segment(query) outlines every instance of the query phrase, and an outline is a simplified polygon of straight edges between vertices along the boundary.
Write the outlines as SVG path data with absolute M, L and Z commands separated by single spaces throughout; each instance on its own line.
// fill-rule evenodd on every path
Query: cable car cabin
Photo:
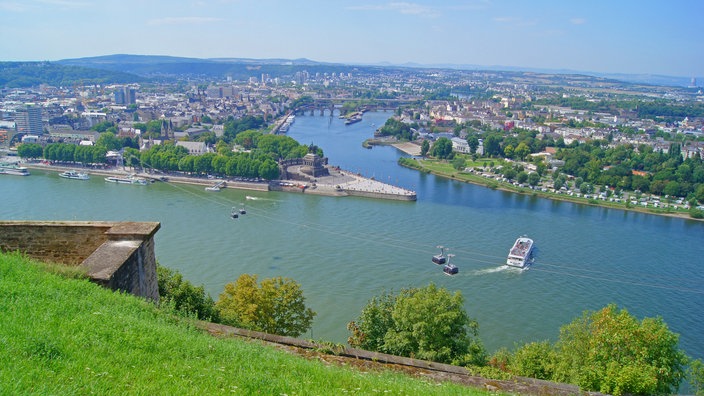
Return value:
M 432 262 L 436 264 L 441 265 L 446 263 L 446 257 L 444 254 L 444 247 L 442 246 L 436 246 L 441 250 L 439 255 L 434 255 L 432 258 Z
M 238 218 L 239 216 L 239 211 L 235 208 L 233 206 L 231 213 L 231 217 L 234 219 Z
M 446 262 L 446 258 L 444 255 L 440 254 L 436 255 L 435 254 L 432 258 L 432 262 L 439 265 L 443 264 Z
M 448 275 L 456 275 L 458 272 L 458 267 L 452 264 L 448 264 L 443 267 L 443 272 Z

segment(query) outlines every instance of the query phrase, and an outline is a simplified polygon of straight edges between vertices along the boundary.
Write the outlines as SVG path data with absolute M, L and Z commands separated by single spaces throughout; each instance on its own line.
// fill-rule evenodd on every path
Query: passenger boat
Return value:
M 58 174 L 60 177 L 69 179 L 82 180 L 87 180 L 91 177 L 86 173 L 79 172 L 74 170 L 69 170 Z
M 28 168 L 21 166 L 17 164 L 7 163 L 0 163 L 0 174 L 4 174 L 20 176 L 29 176 L 30 174 Z
M 441 250 L 439 255 L 434 255 L 432 258 L 432 262 L 439 265 L 445 264 L 446 260 L 446 258 L 444 254 L 444 247 L 442 246 L 436 246 Z
M 148 184 L 147 180 L 130 175 L 130 176 L 125 177 L 113 176 L 104 178 L 106 182 L 110 182 L 120 184 L 127 184 L 146 185 Z
M 512 247 L 509 252 L 507 259 L 507 265 L 514 267 L 523 268 L 530 264 L 532 256 L 533 240 L 525 236 L 522 236 L 517 239 Z

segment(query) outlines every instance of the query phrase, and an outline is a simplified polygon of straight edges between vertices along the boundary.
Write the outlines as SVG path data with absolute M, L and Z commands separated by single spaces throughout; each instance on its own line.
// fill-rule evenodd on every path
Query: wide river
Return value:
M 362 148 L 361 143 L 392 114 L 383 112 L 365 114 L 363 121 L 346 127 L 340 118 L 316 115 L 298 116 L 288 134 L 301 143 L 320 145 L 335 166 L 417 191 L 418 202 L 402 202 L 351 197 L 328 197 L 303 194 L 226 190 L 216 193 L 204 191 L 203 187 L 163 183 L 141 186 L 109 184 L 96 174 L 88 181 L 64 180 L 55 173 L 32 170 L 31 177 L 0 176 L 0 220 L 126 220 L 162 222 L 156 237 L 156 253 L 160 264 L 179 270 L 195 284 L 203 284 L 215 300 L 225 285 L 244 273 L 258 274 L 260 278 L 279 276 L 290 277 L 301 284 L 309 306 L 318 313 L 311 331 L 302 337 L 346 343 L 346 323 L 357 318 L 368 299 L 383 292 L 435 284 L 463 294 L 467 312 L 480 323 L 480 336 L 490 353 L 501 347 L 512 348 L 515 343 L 557 338 L 560 326 L 570 322 L 585 310 L 597 310 L 612 302 L 638 317 L 661 316 L 672 330 L 680 334 L 681 347 L 691 356 L 704 359 L 704 223 L 549 200 L 488 189 L 416 172 L 396 165 L 401 153 L 392 147 Z M 523 233 L 533 238 L 537 247 L 535 264 L 525 272 L 503 266 L 510 246 Z M 447 247 L 460 271 L 455 277 L 446 276 L 430 259 L 439 244 Z M 229 216 L 231 208 L 244 204 L 248 213 L 233 221 Z

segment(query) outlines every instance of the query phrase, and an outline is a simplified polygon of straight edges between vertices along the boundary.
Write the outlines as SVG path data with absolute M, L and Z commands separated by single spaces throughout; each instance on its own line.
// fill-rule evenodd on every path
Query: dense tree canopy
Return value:
M 258 285 L 256 275 L 243 274 L 233 283 L 228 283 L 216 303 L 216 307 L 219 312 L 222 323 L 268 333 L 296 337 L 310 329 L 315 312 L 305 306 L 305 299 L 299 284 L 293 280 L 280 277 L 265 279 Z
M 478 337 L 478 324 L 465 313 L 461 292 L 452 293 L 431 283 L 428 287 L 405 289 L 396 295 L 386 293 L 370 300 L 357 320 L 348 324 L 348 328 L 352 333 L 348 340 L 350 345 L 364 349 L 434 361 L 457 364 L 483 364 L 485 359 L 485 351 Z
M 687 356 L 678 347 L 678 335 L 670 331 L 661 318 L 645 318 L 639 321 L 624 309 L 619 310 L 613 303 L 597 311 L 587 311 L 579 318 L 561 328 L 558 341 L 553 345 L 548 342 L 530 343 L 519 347 L 509 359 L 508 367 L 513 374 L 575 384 L 586 390 L 618 395 L 623 394 L 666 394 L 676 391 L 686 374 Z
M 452 141 L 445 137 L 440 137 L 435 141 L 431 147 L 430 152 L 429 152 L 431 156 L 441 159 L 447 159 L 451 157 L 453 152 L 452 149 Z
M 158 265 L 157 266 L 157 274 L 159 294 L 160 299 L 158 303 L 162 306 L 169 306 L 177 312 L 188 316 L 192 315 L 201 320 L 218 321 L 218 314 L 215 308 L 214 302 L 210 295 L 206 293 L 203 286 L 195 286 L 185 279 L 180 272 Z
M 407 140 L 409 141 L 413 139 L 413 132 L 410 125 L 400 121 L 394 117 L 390 117 L 385 123 L 378 131 L 378 135 L 383 136 L 393 136 L 401 140 Z

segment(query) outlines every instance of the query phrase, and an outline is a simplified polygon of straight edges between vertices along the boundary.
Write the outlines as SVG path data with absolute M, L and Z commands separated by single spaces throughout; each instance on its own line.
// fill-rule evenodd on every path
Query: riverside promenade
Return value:
M 228 188 L 246 190 L 298 192 L 329 196 L 359 196 L 371 198 L 410 201 L 416 201 L 416 192 L 395 186 L 333 167 L 329 167 L 330 175 L 317 178 L 315 182 L 309 182 L 302 185 L 300 181 L 251 182 L 228 179 L 197 177 L 156 172 L 141 172 L 135 169 L 119 168 L 112 168 L 96 169 L 77 166 L 57 165 L 50 165 L 39 162 L 21 163 L 30 168 L 59 172 L 67 170 L 77 170 L 94 175 L 111 176 L 131 174 L 154 181 L 161 181 L 208 186 L 224 182 L 223 187 Z M 290 186 L 282 186 L 283 182 L 290 182 Z

